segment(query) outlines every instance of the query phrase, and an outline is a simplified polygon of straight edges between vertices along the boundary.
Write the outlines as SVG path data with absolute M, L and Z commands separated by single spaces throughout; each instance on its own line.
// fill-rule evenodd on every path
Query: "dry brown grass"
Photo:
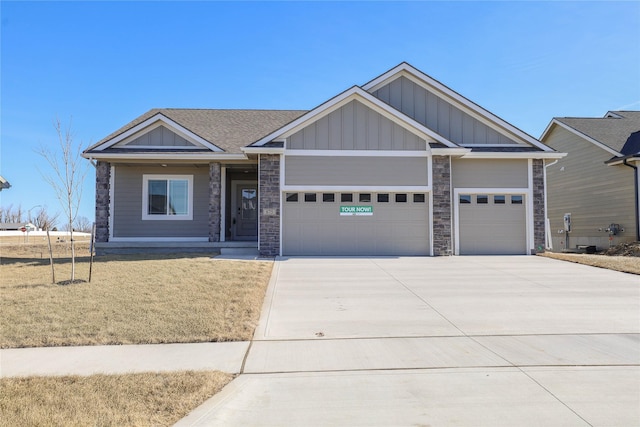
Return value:
M 41 259 L 37 247 L 11 249 L 3 245 L 0 263 L 0 348 L 15 347 L 225 341 L 249 340 L 257 323 L 272 266 L 271 262 L 253 262 L 213 260 L 207 256 L 190 254 L 158 255 L 127 255 L 98 257 L 93 267 L 92 283 L 82 282 L 69 285 L 50 284 L 50 268 L 46 253 Z M 70 261 L 63 253 L 56 260 L 56 280 L 69 279 Z M 85 245 L 84 255 L 78 259 L 76 277 L 82 279 L 88 278 L 88 252 Z
M 191 410 L 219 391 L 232 379 L 231 375 L 219 372 L 181 372 L 177 373 L 152 373 L 121 375 L 97 375 L 86 377 L 73 376 L 61 377 L 37 377 L 6 379 L 0 380 L 0 426 L 166 426 L 174 424 Z
M 538 255 L 550 258 L 603 268 L 629 273 L 638 274 L 640 275 L 640 258 L 627 256 L 615 256 L 599 255 L 585 254 L 557 253 L 547 252 Z

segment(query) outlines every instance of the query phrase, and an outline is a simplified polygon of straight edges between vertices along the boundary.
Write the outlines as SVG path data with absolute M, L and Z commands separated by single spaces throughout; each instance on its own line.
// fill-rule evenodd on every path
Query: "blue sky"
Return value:
M 1 89 L 0 174 L 10 181 L 13 188 L 0 192 L 0 206 L 21 205 L 24 211 L 39 204 L 54 212 L 62 209 L 38 171 L 48 173 L 47 165 L 33 151 L 57 143 L 52 121 L 58 116 L 65 124 L 72 117 L 75 140 L 87 147 L 152 108 L 219 108 L 310 109 L 357 83 L 361 86 L 404 60 L 534 137 L 539 137 L 553 116 L 598 117 L 613 109 L 640 110 L 640 2 L 162 2 L 0 2 L 1 35 Z M 87 176 L 80 215 L 93 219 L 94 175 L 92 166 Z

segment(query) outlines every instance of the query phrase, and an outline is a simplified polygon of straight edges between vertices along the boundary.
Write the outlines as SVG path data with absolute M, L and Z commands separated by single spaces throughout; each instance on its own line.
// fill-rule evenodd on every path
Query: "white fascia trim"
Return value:
M 247 156 L 244 154 L 235 154 L 217 153 L 201 152 L 195 153 L 175 152 L 167 151 L 169 152 L 147 153 L 91 153 L 91 158 L 98 160 L 121 160 L 125 159 L 132 160 L 162 160 L 170 163 L 179 160 L 188 160 L 193 161 L 204 160 L 248 160 Z
M 461 146 L 466 147 L 492 147 L 496 148 L 511 147 L 530 147 L 528 146 L 529 145 L 513 143 L 515 144 L 461 144 Z
M 634 157 L 630 157 L 622 158 L 611 161 L 604 162 L 609 166 L 612 166 L 619 165 L 623 164 L 625 159 L 629 162 L 636 163 L 640 163 L 640 156 L 636 156 Z
M 426 140 L 427 144 L 430 142 L 439 142 L 449 147 L 459 147 L 457 145 L 429 129 L 363 90 L 360 87 L 354 86 L 323 104 L 300 117 L 287 125 L 257 141 L 252 146 L 261 146 L 276 139 L 287 138 L 312 122 L 316 121 L 352 101 L 357 100 L 373 110 L 419 137 Z
M 470 152 L 462 157 L 468 159 L 559 159 L 565 157 L 568 153 L 548 152 Z
M 431 148 L 431 155 L 448 156 L 462 156 L 471 153 L 471 149 L 461 147 L 459 148 Z
M 248 154 L 281 154 L 285 151 L 283 147 L 244 147 L 240 149 L 245 153 Z
M 419 70 L 406 63 L 403 63 L 399 65 L 363 86 L 363 89 L 369 92 L 373 92 L 383 86 L 398 78 L 404 76 L 425 89 L 438 92 L 448 98 L 454 101 L 463 111 L 500 133 L 504 134 L 504 130 L 527 143 L 535 146 L 546 151 L 550 151 L 551 149 L 539 141 L 485 109 L 476 104 Z
M 208 242 L 208 237 L 115 237 L 110 239 L 110 242 Z
M 455 188 L 454 192 L 456 196 L 460 193 L 473 195 L 478 194 L 508 194 L 506 195 L 529 194 L 533 192 L 529 188 L 517 187 L 512 188 L 498 187 L 489 187 L 485 188 L 475 187 L 465 187 L 461 188 Z
M 181 135 L 186 139 L 199 144 L 215 152 L 223 152 L 225 151 L 194 133 L 172 120 L 168 118 L 161 113 L 158 113 L 128 130 L 95 148 L 92 150 L 102 151 L 118 143 L 123 141 L 159 121 L 163 123 L 173 131 Z
M 281 191 L 286 192 L 349 192 L 394 193 L 398 192 L 409 193 L 419 193 L 430 192 L 432 188 L 431 185 L 421 186 L 372 186 L 342 185 L 338 186 L 332 185 L 281 185 Z
M 616 151 L 604 144 L 589 136 L 554 118 L 549 124 L 539 139 L 544 140 L 551 131 L 553 126 L 555 125 L 559 126 L 568 131 L 589 142 L 593 144 L 615 156 L 622 156 L 622 153 Z
M 397 150 L 393 151 L 385 150 L 381 151 L 375 150 L 320 150 L 288 149 L 284 154 L 288 156 L 319 156 L 342 157 L 428 157 L 432 154 L 428 151 L 408 151 Z

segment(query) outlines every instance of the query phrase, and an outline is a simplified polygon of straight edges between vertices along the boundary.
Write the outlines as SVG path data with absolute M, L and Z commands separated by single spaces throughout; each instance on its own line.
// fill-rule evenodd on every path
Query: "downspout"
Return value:
M 623 159 L 623 164 L 634 169 L 634 177 L 635 199 L 635 210 L 636 240 L 640 242 L 640 225 L 639 204 L 639 197 L 638 174 L 638 167 L 630 164 L 627 161 L 627 159 Z
M 545 231 L 546 249 L 553 250 L 553 246 L 550 227 L 550 221 L 548 217 L 548 212 L 547 189 L 547 174 L 546 172 L 548 167 L 552 166 L 560 160 L 558 159 L 547 165 L 544 165 L 543 169 L 544 191 L 544 207 L 545 227 Z

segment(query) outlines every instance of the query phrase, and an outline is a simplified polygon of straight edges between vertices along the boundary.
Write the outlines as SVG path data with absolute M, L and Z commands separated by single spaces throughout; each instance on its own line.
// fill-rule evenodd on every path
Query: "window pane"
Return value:
M 188 180 L 169 180 L 169 215 L 188 215 Z
M 305 198 L 305 202 L 316 202 L 316 193 L 305 193 L 304 198 Z
M 416 203 L 424 203 L 425 201 L 425 194 L 413 194 L 413 202 Z
M 242 199 L 242 207 L 241 218 L 248 220 L 253 220 L 257 218 L 257 193 L 256 189 L 252 188 L 244 189 L 244 187 L 241 191 Z
M 364 202 L 368 203 L 371 202 L 371 194 L 369 193 L 360 193 L 359 196 L 359 202 Z
M 353 200 L 353 194 L 349 193 L 341 193 L 341 202 L 352 202 Z
M 377 197 L 377 201 L 380 202 L 385 203 L 389 202 L 389 194 L 387 193 L 383 193 L 385 194 L 378 194 Z
M 488 196 L 486 195 L 477 195 L 477 204 L 488 204 Z
M 469 195 L 460 195 L 459 198 L 459 203 L 462 204 L 470 204 L 471 202 L 471 196 Z
M 153 215 L 165 215 L 167 212 L 167 180 L 148 180 L 148 214 Z
M 521 195 L 514 195 L 512 196 L 511 197 L 511 203 L 514 204 L 522 204 L 523 200 Z
M 298 202 L 298 193 L 286 193 L 286 202 Z
M 399 193 L 395 195 L 395 199 L 396 203 L 406 203 L 407 201 L 407 194 L 403 193 Z
M 505 196 L 503 195 L 495 195 L 494 198 L 494 204 L 505 204 Z
M 333 193 L 323 193 L 323 202 L 334 202 L 335 200 L 335 194 Z

